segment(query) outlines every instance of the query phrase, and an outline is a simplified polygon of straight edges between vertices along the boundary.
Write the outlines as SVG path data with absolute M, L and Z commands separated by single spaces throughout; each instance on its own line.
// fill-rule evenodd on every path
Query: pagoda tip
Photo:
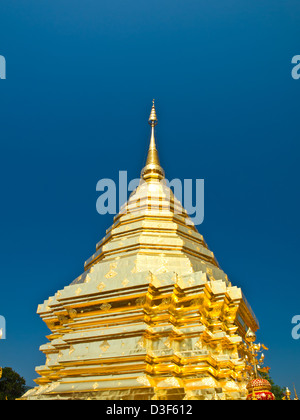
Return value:
M 156 125 L 157 125 L 158 120 L 157 119 L 156 111 L 155 106 L 155 100 L 153 99 L 152 103 L 152 107 L 150 115 L 149 120 L 148 120 L 150 125 L 153 127 Z

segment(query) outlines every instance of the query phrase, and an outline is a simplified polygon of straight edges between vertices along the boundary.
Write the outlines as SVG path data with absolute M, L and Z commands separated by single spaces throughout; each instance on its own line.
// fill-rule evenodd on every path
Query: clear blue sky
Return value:
M 118 170 L 127 170 L 129 179 L 138 177 L 144 164 L 149 140 L 148 119 L 152 98 L 156 98 L 158 118 L 157 139 L 161 161 L 168 178 L 205 179 L 205 220 L 198 228 L 233 284 L 241 287 L 260 322 L 259 340 L 270 348 L 265 359 L 275 383 L 291 388 L 294 382 L 300 392 L 299 340 L 292 340 L 292 316 L 300 314 L 299 239 L 299 160 L 300 156 L 299 119 L 300 82 L 291 78 L 292 57 L 300 53 L 300 1 L 190 0 L 154 0 L 150 1 L 92 0 L 31 0 L 16 2 L 2 0 L 0 7 L 0 52 L 7 60 L 7 80 L 0 80 L 1 202 L 0 237 L 1 275 L 0 312 L 7 319 L 7 339 L 0 342 L 0 365 L 12 367 L 26 378 L 28 385 L 33 385 L 36 365 L 44 364 L 45 358 L 39 349 L 49 331 L 36 313 L 37 305 L 69 283 L 83 271 L 83 262 L 93 254 L 96 245 L 112 222 L 112 216 L 100 216 L 96 211 L 96 182 L 102 178 L 118 179 Z

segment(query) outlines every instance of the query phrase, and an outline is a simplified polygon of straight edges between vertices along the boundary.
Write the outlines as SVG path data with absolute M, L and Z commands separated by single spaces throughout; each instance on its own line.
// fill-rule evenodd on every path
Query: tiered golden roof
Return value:
M 38 312 L 51 331 L 49 342 L 41 347 L 46 356 L 46 364 L 35 368 L 40 376 L 36 381 L 38 386 L 25 394 L 24 399 L 218 399 L 246 398 L 248 374 L 245 370 L 245 360 L 239 353 L 239 348 L 249 327 L 254 331 L 258 328 L 258 323 L 240 289 L 232 285 L 218 264 L 213 254 L 164 180 L 164 171 L 160 165 L 155 139 L 156 111 L 153 103 L 149 121 L 151 128 L 150 146 L 145 167 L 142 171 L 140 184 L 115 218 L 105 237 L 97 244 L 95 254 L 86 261 L 84 273 L 38 307 Z

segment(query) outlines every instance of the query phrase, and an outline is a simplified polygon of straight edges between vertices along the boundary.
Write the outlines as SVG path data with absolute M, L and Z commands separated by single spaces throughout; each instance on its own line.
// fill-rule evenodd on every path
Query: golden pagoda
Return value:
M 47 343 L 39 347 L 46 357 L 45 365 L 35 368 L 40 377 L 36 381 L 38 386 L 28 391 L 22 398 L 30 400 L 48 399 L 149 400 L 246 399 L 247 393 L 246 386 L 250 378 L 245 352 L 240 350 L 244 344 L 248 328 L 255 332 L 258 328 L 258 323 L 240 288 L 232 285 L 180 203 L 166 184 L 164 171 L 160 164 L 155 139 L 156 111 L 153 103 L 149 121 L 151 128 L 151 139 L 146 164 L 142 171 L 139 185 L 115 217 L 113 224 L 106 232 L 106 236 L 96 245 L 96 252 L 86 261 L 83 274 L 38 307 L 38 313 L 51 331 Z

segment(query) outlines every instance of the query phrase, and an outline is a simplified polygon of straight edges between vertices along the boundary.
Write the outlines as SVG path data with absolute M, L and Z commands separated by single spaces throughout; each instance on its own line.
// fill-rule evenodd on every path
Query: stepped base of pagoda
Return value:
M 169 388 L 151 387 L 138 387 L 106 389 L 98 390 L 94 389 L 94 382 L 89 384 L 91 386 L 91 390 L 79 391 L 75 385 L 73 390 L 66 391 L 66 387 L 62 382 L 52 384 L 32 389 L 25 394 L 21 399 L 26 400 L 112 400 L 116 401 L 125 400 L 149 400 L 166 400 L 170 401 L 175 400 L 246 400 L 246 393 L 236 387 L 236 390 L 226 391 L 221 387 L 211 388 L 191 389 L 178 386 Z M 174 376 L 166 379 L 174 382 Z
M 149 272 L 132 273 L 126 277 L 126 282 L 116 278 L 94 277 L 94 270 L 89 281 L 68 286 L 39 306 L 39 312 L 51 331 L 48 342 L 39 348 L 46 356 L 46 364 L 35 368 L 40 377 L 36 381 L 38 387 L 30 389 L 22 399 L 56 399 L 143 400 L 246 399 L 246 382 L 244 375 L 245 362 L 239 351 L 244 329 L 238 326 L 237 319 L 242 317 L 253 324 L 253 319 L 239 288 L 233 286 L 225 279 L 213 279 L 205 271 L 179 276 L 175 273 L 164 273 L 156 276 Z

